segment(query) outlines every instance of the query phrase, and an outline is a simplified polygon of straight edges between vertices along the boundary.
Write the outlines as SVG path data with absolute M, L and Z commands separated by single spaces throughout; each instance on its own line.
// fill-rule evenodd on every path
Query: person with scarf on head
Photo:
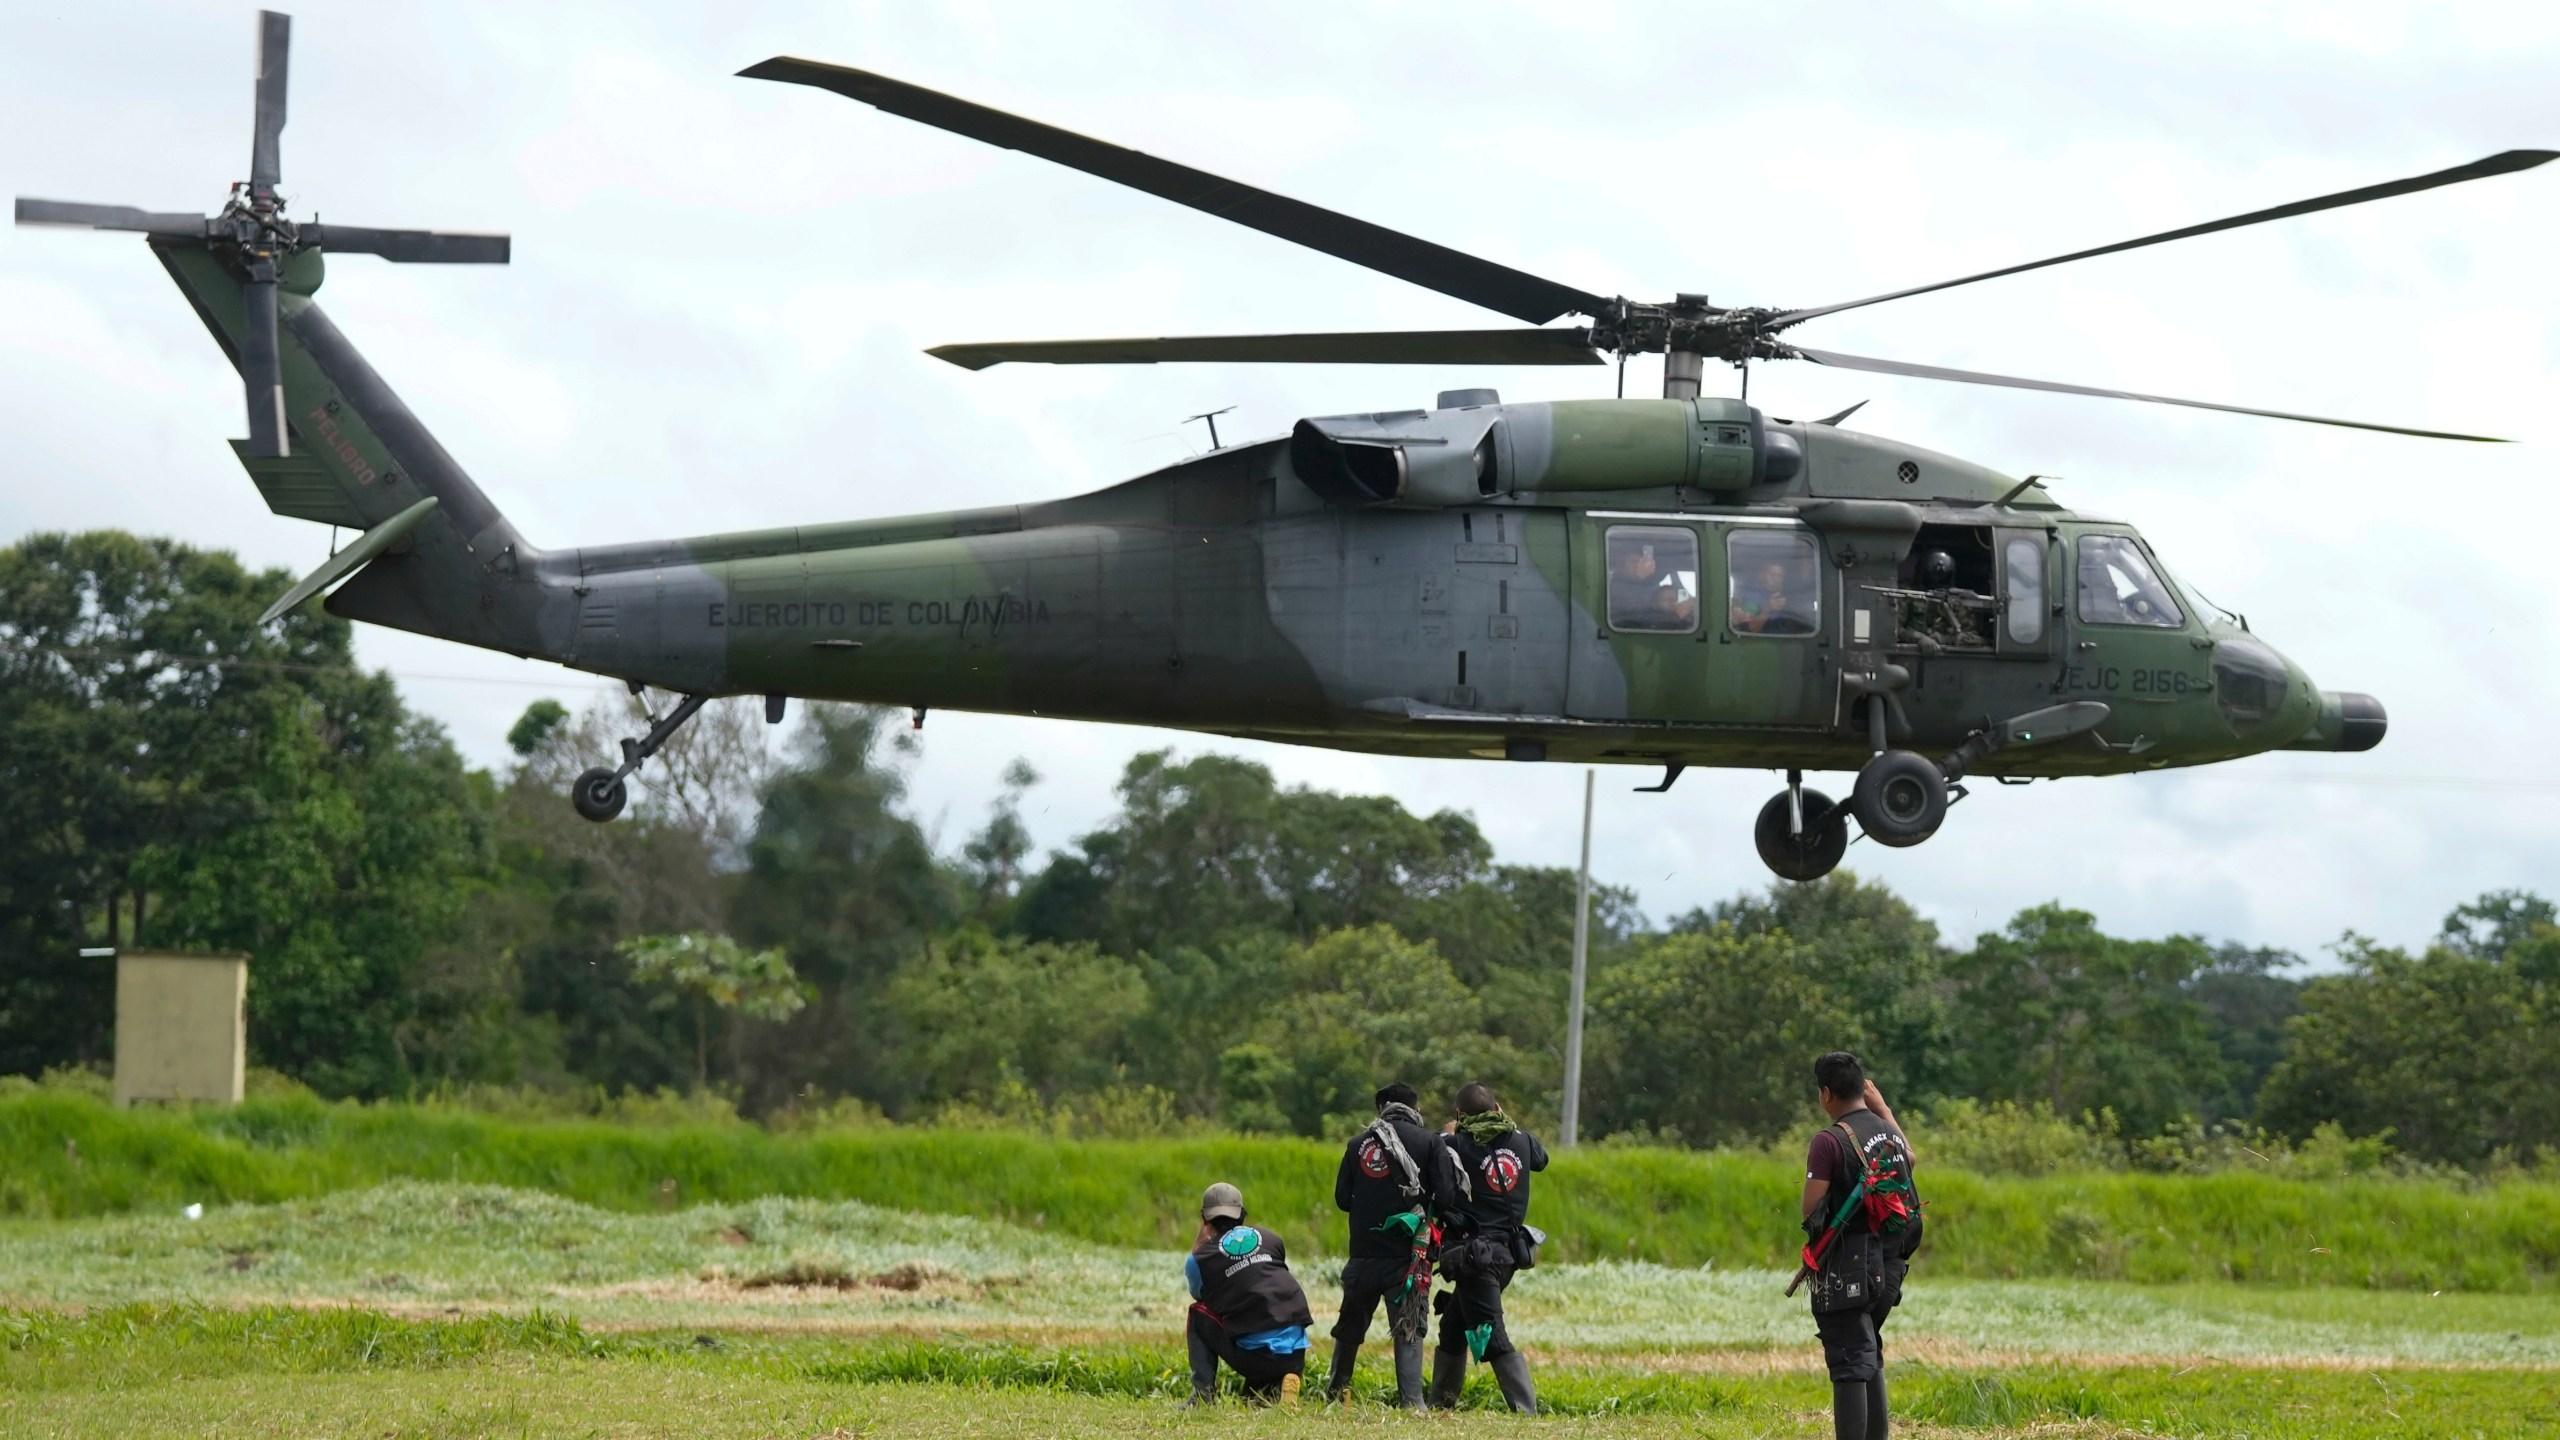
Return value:
M 1458 1090 L 1446 1141 L 1457 1194 L 1446 1209 L 1441 1273 L 1454 1287 L 1434 1303 L 1441 1315 L 1429 1400 L 1434 1409 L 1455 1407 L 1470 1356 L 1489 1365 L 1511 1410 L 1535 1414 L 1536 1398 L 1525 1359 L 1512 1345 L 1503 1318 L 1503 1295 L 1517 1270 L 1533 1264 L 1544 1234 L 1528 1223 L 1531 1174 L 1546 1167 L 1548 1156 L 1541 1143 L 1511 1122 L 1488 1086 L 1476 1081 Z
M 1454 1202 L 1456 1190 L 1443 1138 L 1424 1127 L 1414 1087 L 1398 1081 L 1375 1091 L 1376 1119 L 1349 1140 L 1337 1172 L 1335 1202 L 1349 1216 L 1348 1259 L 1341 1276 L 1343 1293 L 1326 1399 L 1341 1402 L 1350 1387 L 1356 1357 L 1381 1302 L 1387 1310 L 1399 1404 L 1414 1411 L 1424 1407 L 1423 1350 L 1429 1327 L 1429 1299 L 1439 1233 L 1437 1217 Z

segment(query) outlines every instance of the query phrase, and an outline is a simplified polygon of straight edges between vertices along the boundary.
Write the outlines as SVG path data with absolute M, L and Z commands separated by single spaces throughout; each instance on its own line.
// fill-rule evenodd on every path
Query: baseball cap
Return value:
M 1245 1214 L 1243 1198 L 1237 1187 L 1224 1181 L 1209 1186 L 1203 1194 L 1200 1210 L 1202 1220 L 1224 1217 L 1241 1220 Z

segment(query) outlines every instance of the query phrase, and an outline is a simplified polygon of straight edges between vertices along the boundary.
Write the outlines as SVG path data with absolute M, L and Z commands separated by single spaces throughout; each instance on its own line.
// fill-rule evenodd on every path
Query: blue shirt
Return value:
M 1311 1347 L 1306 1327 L 1293 1325 L 1258 1332 L 1238 1337 L 1236 1343 L 1240 1348 L 1278 1354 L 1302 1353 Z M 1183 1266 L 1187 1287 L 1194 1300 L 1199 1299 L 1202 1293 L 1202 1281 L 1196 1257 L 1186 1256 Z

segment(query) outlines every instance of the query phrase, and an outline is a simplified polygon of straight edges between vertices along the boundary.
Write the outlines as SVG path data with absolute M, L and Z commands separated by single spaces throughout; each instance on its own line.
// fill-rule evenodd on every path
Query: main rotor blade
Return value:
M 1258 230 L 1534 324 L 1544 324 L 1569 311 L 1598 316 L 1609 303 L 1599 296 L 1342 214 L 1119 146 L 862 70 L 788 57 L 776 57 L 739 72 L 742 77 L 802 84 L 830 90 L 897 115 L 1004 148 L 1022 151 Z
M 278 329 L 278 290 L 272 262 L 258 262 L 252 269 L 253 278 L 243 286 L 248 318 L 239 354 L 250 433 L 250 454 L 261 457 L 279 457 L 287 454 L 287 432 L 280 372 Z
M 316 246 L 328 252 L 373 254 L 398 263 L 510 263 L 511 238 L 504 234 L 399 230 L 316 223 L 300 226 L 296 236 L 303 247 Z
M 287 85 L 291 16 L 275 12 L 261 10 L 252 161 L 249 181 L 253 189 L 271 191 L 280 181 L 280 135 L 287 118 Z
M 1842 303 L 1782 313 L 1769 322 L 1772 328 L 1785 328 L 1819 316 L 2080 260 L 2251 225 L 2532 169 L 2560 156 L 2560 152 L 2545 150 L 2510 150 L 2467 164 L 2419 176 L 2358 188 L 2118 243 Z
M 1357 332 L 1069 340 L 959 344 L 934 347 L 925 353 L 974 371 L 1009 362 L 1060 364 L 1143 364 L 1205 362 L 1387 364 L 1592 365 L 1606 363 L 1591 349 L 1587 328 L 1498 330 Z
M 2429 438 L 2488 443 L 2513 443 L 2499 438 L 2317 416 L 1977 372 L 1858 356 L 1788 345 L 1775 358 L 1801 358 L 1827 366 L 1885 374 L 2197 408 L 2237 414 Z
M 121 231 L 131 231 L 170 237 L 205 238 L 207 221 L 204 216 L 187 213 L 145 212 L 133 207 L 98 205 L 18 197 L 15 202 L 15 223 L 22 225 L 50 225 Z

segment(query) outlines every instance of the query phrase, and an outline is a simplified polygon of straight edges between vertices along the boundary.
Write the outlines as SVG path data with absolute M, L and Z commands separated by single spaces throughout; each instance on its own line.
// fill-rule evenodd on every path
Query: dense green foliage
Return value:
M 1147 1135 L 1207 1128 L 1336 1138 L 1384 1079 L 1416 1082 L 1436 1112 L 1459 1081 L 1484 1078 L 1532 1125 L 1551 1124 L 1560 1093 L 1573 874 L 1501 863 L 1473 817 L 1276 783 L 1265 767 L 1224 755 L 1143 754 L 1120 776 L 1118 813 L 1056 853 L 1035 857 L 1022 809 L 1039 776 L 1017 761 L 981 828 L 942 848 L 905 804 L 911 738 L 865 710 L 813 705 L 776 750 L 748 706 L 713 704 L 650 764 L 631 816 L 591 827 L 560 801 L 562 783 L 644 721 L 621 701 L 578 715 L 537 700 L 506 736 L 518 760 L 498 774 L 467 773 L 436 728 L 408 714 L 388 678 L 353 668 L 347 626 L 313 605 L 263 628 L 254 617 L 285 577 L 247 574 L 228 556 L 110 532 L 32 537 L 0 553 L 0 1075 L 107 1061 L 112 967 L 82 946 L 200 947 L 251 952 L 251 1059 L 330 1096 L 411 1097 L 462 1088 L 715 1092 L 760 1118 L 846 1107 L 893 1118 Z M 2540 1062 L 2560 1041 L 2560 934 L 2548 901 L 2505 891 L 2457 908 L 2436 945 L 2412 955 L 2349 939 L 2340 972 L 2304 979 L 2292 955 L 2186 937 L 2125 939 L 2058 901 L 1959 948 L 1888 889 L 1842 874 L 1694 910 L 1658 929 L 1612 886 L 1595 893 L 1584 1134 L 1681 1146 L 1758 1145 L 1801 1131 L 1811 1116 L 1806 1058 L 1834 1045 L 1856 1049 L 1907 1109 L 2036 1108 L 2132 1161 L 2184 1169 L 2196 1136 L 2306 1138 L 2330 1125 L 2429 1164 L 2498 1168 L 2560 1145 L 2560 1084 Z M 793 1014 L 651 979 L 629 942 L 676 934 L 781 957 L 768 981 L 808 1002 Z M 2007 1131 L 2022 1167 L 2040 1165 L 2028 1124 Z
M 1341 1224 L 1330 1190 L 1340 1148 L 1319 1141 L 1231 1137 L 1084 1141 L 898 1125 L 784 1134 L 740 1122 L 634 1125 L 595 1121 L 516 1122 L 441 1106 L 331 1104 L 304 1097 L 188 1111 L 117 1112 L 90 1098 L 38 1092 L 0 1097 L 0 1151 L 24 1159 L 0 1179 L 0 1214 L 74 1216 L 206 1202 L 281 1200 L 413 1177 L 535 1188 L 614 1210 L 791 1194 L 1008 1220 L 1109 1245 L 1174 1246 L 1185 1236 L 1204 1175 L 1242 1185 L 1260 1216 L 1312 1252 L 1336 1248 Z M 2560 1285 L 2560 1184 L 2518 1178 L 2491 1186 L 2353 1174 L 2351 1162 L 2327 1173 L 2174 1175 L 2080 1172 L 2018 1179 L 1930 1169 L 1929 1274 L 2002 1278 L 2072 1276 L 2157 1282 L 2230 1279 L 2300 1285 L 2536 1290 Z M 1787 1223 L 1801 1172 L 1786 1155 L 1612 1147 L 1559 1154 L 1538 1185 L 1538 1213 L 1561 1259 L 1627 1259 L 1682 1266 L 1782 1267 L 1799 1238 Z

